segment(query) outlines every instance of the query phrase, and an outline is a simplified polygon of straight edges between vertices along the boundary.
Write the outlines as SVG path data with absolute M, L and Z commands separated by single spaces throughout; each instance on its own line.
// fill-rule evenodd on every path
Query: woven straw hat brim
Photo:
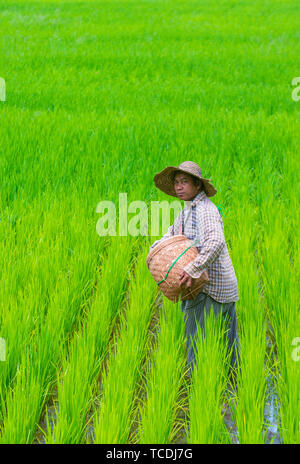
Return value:
M 214 196 L 218 192 L 212 184 L 211 185 L 210 179 L 208 179 L 198 176 L 191 172 L 187 170 L 182 169 L 178 167 L 168 166 L 160 172 L 155 175 L 153 181 L 154 179 L 155 186 L 167 194 L 178 198 L 175 191 L 173 183 L 173 175 L 174 171 L 180 171 L 198 178 L 202 180 L 204 189 L 207 196 L 210 197 Z

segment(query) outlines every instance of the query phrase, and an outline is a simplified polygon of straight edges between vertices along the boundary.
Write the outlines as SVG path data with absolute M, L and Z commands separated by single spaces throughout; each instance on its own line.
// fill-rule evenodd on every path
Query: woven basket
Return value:
M 193 279 L 191 288 L 185 288 L 180 286 L 180 276 L 184 267 L 189 263 L 195 259 L 198 254 L 197 248 L 191 245 L 194 243 L 183 235 L 176 235 L 162 241 L 161 243 L 157 245 L 149 252 L 146 263 L 154 279 L 165 296 L 172 301 L 175 302 L 179 300 L 195 299 L 209 279 L 206 269 L 198 279 Z M 181 257 L 173 264 L 179 256 Z

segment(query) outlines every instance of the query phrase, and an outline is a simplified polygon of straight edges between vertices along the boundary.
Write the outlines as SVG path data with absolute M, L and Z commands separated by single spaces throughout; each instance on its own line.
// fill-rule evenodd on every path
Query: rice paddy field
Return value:
M 300 75 L 300 10 L 298 0 L 50 0 L 5 0 L 0 3 L 0 76 L 5 97 L 0 102 L 0 355 L 0 443 L 115 444 L 257 444 L 269 443 L 292 444 L 300 443 L 300 244 L 299 183 L 300 161 L 300 91 L 291 82 Z M 187 375 L 184 321 L 180 303 L 173 304 L 160 294 L 145 262 L 151 244 L 165 233 L 142 235 L 98 235 L 96 226 L 100 216 L 96 206 L 102 201 L 113 201 L 118 212 L 119 193 L 127 193 L 127 202 L 142 201 L 150 208 L 151 201 L 174 201 L 154 186 L 153 175 L 168 165 L 176 166 L 187 159 L 197 163 L 219 192 L 210 200 L 227 208 L 223 220 L 225 237 L 238 282 L 240 299 L 236 304 L 242 364 L 237 376 L 238 394 L 229 395 L 226 385 L 228 361 L 221 343 L 222 327 L 208 317 L 205 339 L 198 338 L 198 364 L 190 380 Z

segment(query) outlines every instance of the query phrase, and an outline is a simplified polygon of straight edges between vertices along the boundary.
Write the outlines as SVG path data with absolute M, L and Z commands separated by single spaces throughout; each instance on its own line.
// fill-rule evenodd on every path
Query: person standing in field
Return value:
M 191 341 L 197 337 L 196 319 L 198 321 L 202 330 L 204 329 L 204 315 L 209 312 L 212 305 L 216 317 L 221 311 L 226 318 L 228 326 L 227 341 L 228 350 L 232 347 L 231 367 L 230 374 L 231 380 L 235 380 L 234 370 L 240 364 L 239 349 L 239 340 L 237 332 L 237 322 L 235 302 L 239 300 L 237 280 L 225 240 L 222 217 L 217 207 L 209 198 L 215 195 L 217 191 L 208 179 L 203 178 L 200 167 L 195 163 L 190 161 L 185 161 L 177 167 L 169 166 L 155 175 L 154 180 L 156 187 L 169 195 L 173 196 L 185 201 L 186 206 L 179 214 L 174 223 L 163 237 L 152 244 L 150 250 L 163 240 L 173 235 L 181 234 L 192 240 L 199 240 L 198 245 L 195 245 L 199 253 L 195 259 L 183 268 L 180 280 L 181 285 L 187 288 L 191 287 L 193 279 L 198 278 L 205 269 L 209 276 L 209 282 L 205 283 L 201 291 L 195 299 L 181 301 L 181 309 L 184 313 L 186 325 L 187 351 L 188 349 L 187 361 L 189 368 L 189 377 L 195 362 L 195 355 Z

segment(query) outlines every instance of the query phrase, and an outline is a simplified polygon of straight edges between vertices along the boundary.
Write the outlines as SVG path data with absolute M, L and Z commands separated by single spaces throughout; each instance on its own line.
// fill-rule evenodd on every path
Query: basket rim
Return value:
M 175 235 L 170 237 L 169 237 L 164 240 L 159 244 L 156 246 L 151 250 L 150 251 L 147 258 L 147 264 L 150 263 L 150 262 L 155 255 L 172 241 L 176 243 L 177 242 L 186 241 L 191 244 L 193 243 L 193 241 L 189 239 L 184 235 Z

